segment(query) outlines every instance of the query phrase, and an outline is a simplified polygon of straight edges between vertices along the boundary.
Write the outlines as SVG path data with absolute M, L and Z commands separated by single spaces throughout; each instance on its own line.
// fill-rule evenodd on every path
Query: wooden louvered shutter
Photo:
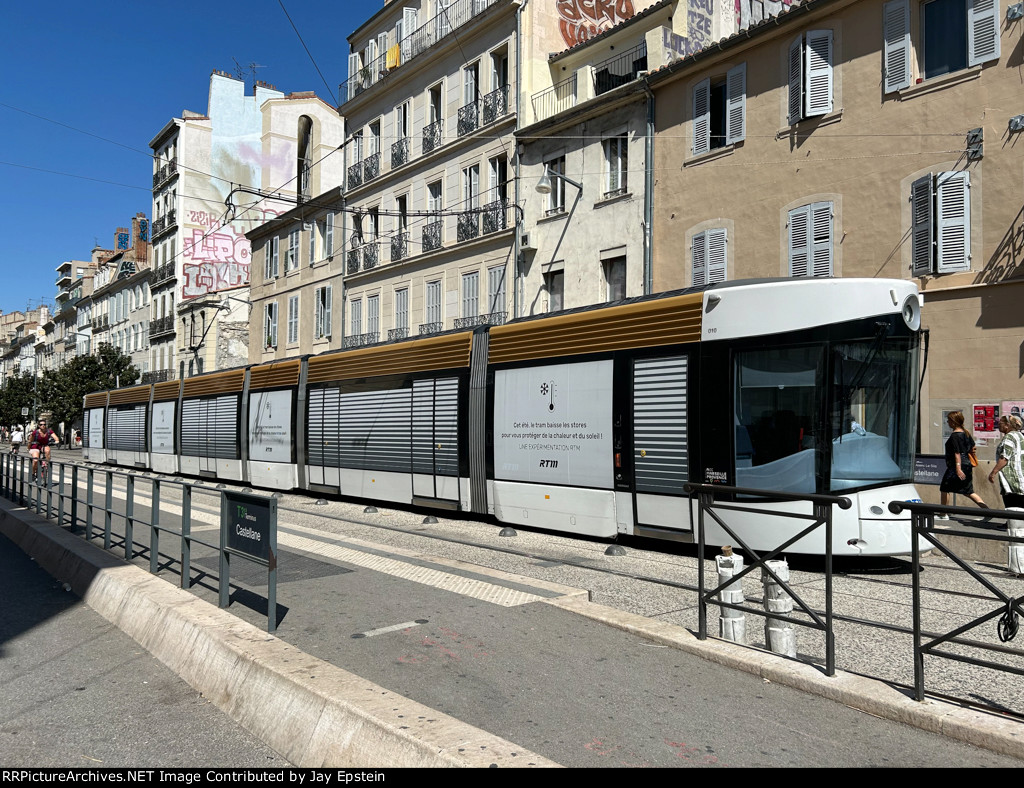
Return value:
M 727 233 L 726 228 L 715 228 L 706 231 L 707 245 L 707 280 L 709 284 L 727 281 Z
M 895 0 L 884 4 L 883 10 L 884 48 L 884 92 L 889 93 L 909 87 L 911 83 L 910 18 L 909 0 Z
M 972 66 L 998 59 L 1000 55 L 999 20 L 999 0 L 968 0 L 967 8 L 968 34 L 968 65 Z
M 806 106 L 805 117 L 822 116 L 832 111 L 833 77 L 833 58 L 832 54 L 833 30 L 807 31 L 806 81 Z
M 811 275 L 815 277 L 827 277 L 832 275 L 832 263 L 833 235 L 832 231 L 833 217 L 833 206 L 830 201 L 811 204 Z
M 789 272 L 791 277 L 805 277 L 809 275 L 810 231 L 810 222 L 811 206 L 803 206 L 789 212 Z
M 936 269 L 939 273 L 970 270 L 970 213 L 969 174 L 965 172 L 946 172 L 938 175 L 936 181 L 937 250 L 936 259 Z
M 727 75 L 726 144 L 730 145 L 745 139 L 745 103 L 746 81 L 746 64 L 744 63 L 728 71 Z
M 323 320 L 323 335 L 329 338 L 332 334 L 332 286 L 328 284 L 325 288 L 325 298 Z
M 693 152 L 695 156 L 710 151 L 710 79 L 705 79 L 695 86 L 693 92 Z
M 931 273 L 933 268 L 933 180 L 930 174 L 913 182 L 911 189 L 912 237 L 911 242 L 912 274 L 918 277 Z
M 803 100 L 802 96 L 803 82 L 802 78 L 803 72 L 802 64 L 803 38 L 801 35 L 790 45 L 788 59 L 788 85 L 789 89 L 788 102 L 788 121 L 791 125 L 797 123 L 802 115 Z
M 707 285 L 707 258 L 706 233 L 702 232 L 694 236 L 692 240 L 692 284 L 694 287 Z

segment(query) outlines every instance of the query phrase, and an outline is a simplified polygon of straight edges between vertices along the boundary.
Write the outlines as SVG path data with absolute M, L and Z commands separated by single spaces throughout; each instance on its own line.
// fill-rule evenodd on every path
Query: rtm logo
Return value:
M 557 468 L 558 464 L 558 460 L 552 459 L 541 459 L 540 462 L 539 467 L 544 468 Z

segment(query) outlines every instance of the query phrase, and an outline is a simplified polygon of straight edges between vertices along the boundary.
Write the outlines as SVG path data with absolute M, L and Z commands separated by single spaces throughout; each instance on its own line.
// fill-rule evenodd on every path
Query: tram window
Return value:
M 834 350 L 834 380 L 832 422 L 831 490 L 836 491 L 910 479 L 914 437 L 913 421 L 916 403 L 906 401 L 906 392 L 914 390 L 911 376 L 916 368 L 916 353 L 908 353 L 905 344 L 875 341 L 837 345 Z
M 800 493 L 816 492 L 815 457 L 820 444 L 816 432 L 820 419 L 820 390 L 817 385 L 822 355 L 820 347 L 761 350 L 739 353 L 736 359 L 735 428 L 736 486 Z

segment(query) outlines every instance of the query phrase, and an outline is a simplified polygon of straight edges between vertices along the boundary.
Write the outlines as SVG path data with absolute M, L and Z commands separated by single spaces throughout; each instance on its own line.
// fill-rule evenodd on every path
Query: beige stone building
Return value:
M 1005 0 L 810 0 L 649 75 L 656 106 L 653 275 L 655 291 L 686 287 L 695 283 L 756 277 L 825 276 L 913 278 L 924 294 L 923 324 L 931 336 L 921 392 L 920 448 L 923 453 L 943 452 L 945 411 L 963 409 L 971 427 L 975 407 L 1024 400 L 1024 265 L 1020 253 L 1024 183 L 1024 94 L 1020 80 L 1023 23 Z M 990 412 L 976 426 L 983 466 L 994 452 Z M 981 484 L 982 495 L 998 504 L 998 494 Z

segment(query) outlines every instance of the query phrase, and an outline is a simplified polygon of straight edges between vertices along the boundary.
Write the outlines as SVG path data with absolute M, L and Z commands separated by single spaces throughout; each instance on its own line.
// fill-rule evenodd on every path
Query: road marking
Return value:
M 376 629 L 353 635 L 354 638 L 367 637 L 408 629 L 420 625 L 416 620 L 404 623 Z

